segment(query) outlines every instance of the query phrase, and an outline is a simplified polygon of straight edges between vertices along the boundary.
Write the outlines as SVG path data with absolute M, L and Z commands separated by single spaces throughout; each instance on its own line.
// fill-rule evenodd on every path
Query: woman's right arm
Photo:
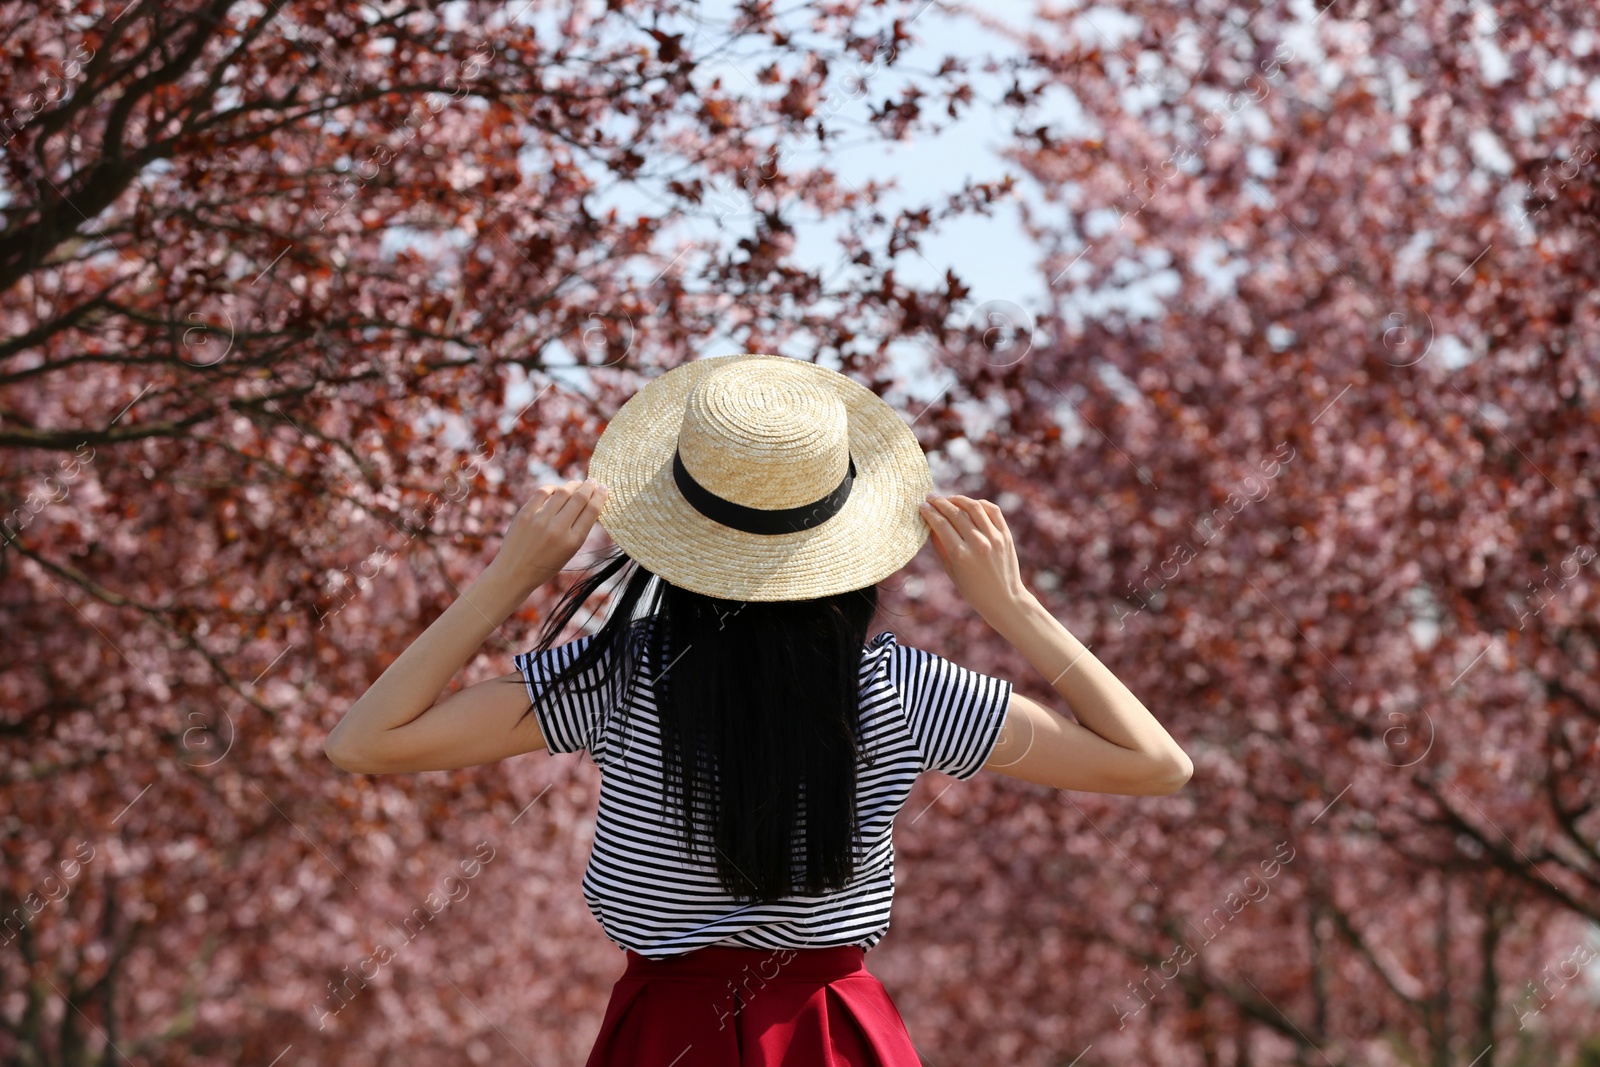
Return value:
M 1015 691 L 1001 736 L 984 767 L 1015 778 L 1064 789 L 1131 795 L 1171 795 L 1191 778 L 1192 762 L 1166 730 L 1122 682 L 1046 610 L 1022 582 L 1014 543 L 998 505 L 962 496 L 930 497 L 922 508 L 938 557 L 958 590 L 991 627 L 1017 649 L 1064 700 L 1079 721 L 1073 722 Z

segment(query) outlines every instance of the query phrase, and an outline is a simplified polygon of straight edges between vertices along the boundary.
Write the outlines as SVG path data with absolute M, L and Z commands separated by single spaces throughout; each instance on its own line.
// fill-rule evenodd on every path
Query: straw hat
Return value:
M 803 360 L 775 355 L 748 353 L 693 360 L 649 381 L 616 412 L 595 446 L 587 475 L 609 488 L 598 522 L 628 556 L 673 585 L 706 595 L 749 601 L 810 599 L 874 584 L 902 567 L 917 553 L 929 534 L 917 508 L 934 484 L 920 444 L 899 413 L 867 388 L 840 373 Z

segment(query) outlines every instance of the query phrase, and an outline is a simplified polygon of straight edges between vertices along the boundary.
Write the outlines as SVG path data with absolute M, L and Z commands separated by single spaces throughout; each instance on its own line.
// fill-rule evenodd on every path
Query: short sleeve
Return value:
M 604 675 L 604 664 L 597 663 L 582 673 L 566 680 L 546 703 L 540 704 L 537 698 L 553 677 L 575 660 L 594 636 L 587 635 L 539 653 L 534 651 L 518 654 L 513 661 L 522 674 L 534 707 L 534 715 L 551 753 L 559 754 L 585 750 L 598 765 L 604 756 L 604 734 L 603 723 L 607 691 L 606 686 L 587 692 L 579 692 L 577 687 L 590 688 Z
M 977 775 L 998 741 L 1010 705 L 1012 682 L 965 668 L 926 650 L 896 644 L 891 659 L 891 676 L 900 692 L 912 739 L 923 759 L 923 770 L 935 770 L 965 781 Z

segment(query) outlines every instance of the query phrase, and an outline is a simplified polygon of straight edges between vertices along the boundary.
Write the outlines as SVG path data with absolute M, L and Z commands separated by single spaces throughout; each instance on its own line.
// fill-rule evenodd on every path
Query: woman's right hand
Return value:
M 928 527 L 938 558 L 960 594 L 992 626 L 1006 613 L 1033 596 L 1022 581 L 1015 543 L 1000 508 L 994 502 L 957 495 L 945 497 L 930 493 L 919 509 Z

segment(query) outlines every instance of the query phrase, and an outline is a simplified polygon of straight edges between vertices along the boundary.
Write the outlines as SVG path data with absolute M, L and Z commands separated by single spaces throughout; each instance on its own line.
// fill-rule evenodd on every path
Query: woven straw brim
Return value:
M 587 475 L 608 487 L 608 498 L 597 520 L 626 554 L 667 582 L 695 592 L 729 599 L 761 601 L 809 599 L 872 585 L 903 567 L 925 543 L 929 531 L 917 508 L 933 485 L 928 463 L 918 441 L 898 412 L 867 388 L 838 372 L 801 360 L 766 354 L 747 353 L 694 360 L 669 371 L 645 385 L 618 410 L 596 444 Z M 688 397 L 701 376 L 718 367 L 743 360 L 779 360 L 812 373 L 838 396 L 847 411 L 849 446 L 857 470 L 848 499 L 841 510 L 811 530 L 769 535 L 748 533 L 725 526 L 702 515 L 684 499 L 673 478 L 672 461 Z

